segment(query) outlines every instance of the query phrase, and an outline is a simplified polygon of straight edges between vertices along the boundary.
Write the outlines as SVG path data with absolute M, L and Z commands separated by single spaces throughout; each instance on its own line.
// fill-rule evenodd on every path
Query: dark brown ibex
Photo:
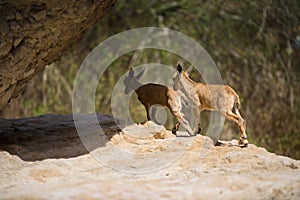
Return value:
M 186 98 L 183 93 L 179 90 L 173 90 L 172 88 L 157 84 L 150 83 L 143 85 L 138 81 L 144 73 L 145 69 L 142 70 L 138 75 L 134 76 L 134 72 L 132 68 L 131 68 L 128 76 L 124 78 L 125 91 L 123 91 L 127 94 L 131 92 L 131 91 L 135 91 L 137 95 L 139 100 L 144 106 L 146 110 L 147 114 L 147 120 L 151 120 L 150 114 L 150 110 L 151 106 L 158 104 L 165 107 L 169 108 L 171 112 L 178 120 L 172 131 L 175 135 L 181 123 L 185 128 L 191 136 L 193 133 L 191 128 L 188 122 L 184 117 L 182 113 L 182 101 Z

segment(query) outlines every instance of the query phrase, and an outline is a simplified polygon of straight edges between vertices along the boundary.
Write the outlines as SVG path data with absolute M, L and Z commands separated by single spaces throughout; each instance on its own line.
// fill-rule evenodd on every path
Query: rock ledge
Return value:
M 0 199 L 108 199 L 138 199 L 231 199 L 235 198 L 248 199 L 300 199 L 300 162 L 289 158 L 269 153 L 266 149 L 250 144 L 248 148 L 241 148 L 235 145 L 236 141 L 223 141 L 220 146 L 214 146 L 208 137 L 198 135 L 194 137 L 184 137 L 185 132 L 180 132 L 181 137 L 173 137 L 164 127 L 149 123 L 145 125 L 132 125 L 125 127 L 121 130 L 110 115 L 98 115 L 98 119 L 107 138 L 106 142 L 96 144 L 90 153 L 85 148 L 77 134 L 71 115 L 62 115 L 50 114 L 32 118 L 18 119 L 0 119 L 0 126 Z M 202 150 L 210 150 L 208 156 L 201 156 Z M 164 137 L 155 137 L 161 135 Z

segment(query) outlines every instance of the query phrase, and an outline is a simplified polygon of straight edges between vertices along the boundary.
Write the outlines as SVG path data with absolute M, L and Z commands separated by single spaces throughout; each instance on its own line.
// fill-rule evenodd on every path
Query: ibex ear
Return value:
M 136 75 L 136 79 L 140 80 L 139 79 L 143 76 L 145 70 L 144 66 L 141 72 L 140 71 L 138 75 Z
M 193 67 L 191 64 L 190 66 L 186 71 L 186 72 L 189 76 L 191 72 L 193 68 Z
M 180 74 L 182 72 L 183 68 L 180 62 L 177 62 L 177 70 Z
M 133 77 L 134 73 L 134 72 L 132 68 L 130 68 L 129 75 L 129 77 Z

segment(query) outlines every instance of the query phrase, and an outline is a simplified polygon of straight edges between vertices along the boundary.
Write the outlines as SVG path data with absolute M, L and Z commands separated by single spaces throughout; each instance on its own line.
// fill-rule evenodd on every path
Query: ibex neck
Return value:
M 140 82 L 136 81 L 134 85 L 135 91 L 139 96 L 140 91 L 141 93 L 141 88 L 142 84 Z
M 190 79 L 186 73 L 183 73 L 182 76 L 181 81 L 182 85 L 188 94 L 190 92 L 188 91 L 192 91 L 190 90 L 198 83 L 196 83 L 192 80 Z

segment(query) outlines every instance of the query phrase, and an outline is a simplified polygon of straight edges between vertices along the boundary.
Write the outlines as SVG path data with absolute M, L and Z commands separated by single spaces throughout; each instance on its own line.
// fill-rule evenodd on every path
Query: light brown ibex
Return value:
M 137 95 L 139 100 L 144 106 L 146 110 L 147 114 L 147 120 L 151 120 L 150 113 L 150 107 L 157 104 L 168 108 L 171 112 L 178 120 L 172 131 L 175 135 L 181 123 L 183 125 L 190 135 L 193 133 L 191 128 L 188 122 L 184 117 L 182 113 L 182 101 L 186 98 L 180 90 L 176 91 L 171 88 L 162 85 L 156 84 L 151 83 L 143 85 L 138 81 L 144 73 L 145 69 L 144 69 L 135 76 L 134 77 L 134 72 L 132 68 L 131 68 L 128 75 L 124 80 L 125 90 L 123 91 L 127 94 L 134 90 Z
M 189 78 L 189 73 L 192 69 L 192 65 L 187 71 L 183 71 L 182 65 L 178 61 L 177 66 L 177 72 L 173 78 L 174 84 L 174 89 L 178 90 L 183 87 L 188 97 L 192 102 L 195 106 L 193 111 L 194 115 L 194 128 L 196 129 L 199 122 L 200 115 L 201 111 L 206 110 L 213 110 L 218 111 L 225 116 L 225 118 L 238 124 L 240 130 L 240 134 L 239 145 L 246 146 L 248 145 L 245 122 L 241 116 L 239 112 L 240 101 L 239 97 L 235 91 L 231 87 L 227 85 L 205 84 L 201 83 L 197 83 Z

